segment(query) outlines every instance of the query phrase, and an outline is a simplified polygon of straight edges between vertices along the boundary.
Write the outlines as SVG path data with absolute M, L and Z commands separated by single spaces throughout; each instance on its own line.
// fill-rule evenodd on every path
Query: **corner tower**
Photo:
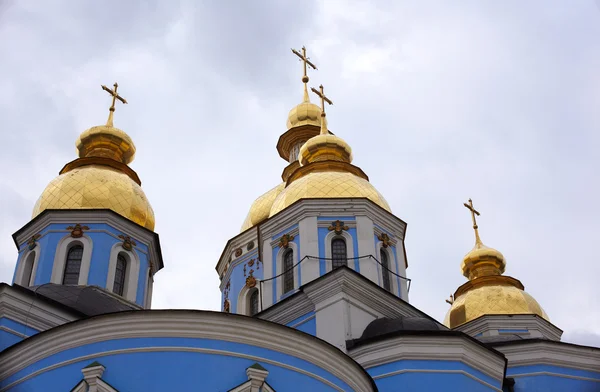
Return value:
M 481 214 L 473 207 L 472 199 L 463 204 L 471 213 L 475 238 L 475 244 L 473 249 L 465 255 L 461 264 L 461 271 L 468 281 L 457 289 L 449 302 L 451 306 L 445 318 L 444 324 L 450 328 L 459 330 L 471 335 L 483 337 L 505 335 L 517 335 L 522 338 L 533 337 L 543 337 L 554 340 L 559 340 L 562 332 L 549 322 L 549 318 L 538 302 L 531 295 L 524 291 L 524 286 L 518 279 L 503 275 L 506 267 L 506 262 L 502 253 L 497 250 L 484 245 L 479 235 L 476 217 Z
M 136 150 L 132 139 L 123 131 L 113 126 L 113 118 L 116 101 L 128 103 L 117 91 L 118 86 L 115 82 L 113 89 L 102 86 L 111 96 L 112 102 L 106 124 L 92 127 L 81 134 L 76 142 L 79 158 L 67 163 L 41 194 L 34 208 L 31 221 L 13 235 L 14 240 L 19 252 L 13 283 L 25 287 L 56 300 L 68 294 L 85 302 L 83 292 L 94 291 L 128 306 L 150 308 L 153 274 L 163 267 L 158 236 L 154 232 L 155 220 L 152 208 L 141 187 L 141 182 L 136 172 L 127 165 L 133 161 Z

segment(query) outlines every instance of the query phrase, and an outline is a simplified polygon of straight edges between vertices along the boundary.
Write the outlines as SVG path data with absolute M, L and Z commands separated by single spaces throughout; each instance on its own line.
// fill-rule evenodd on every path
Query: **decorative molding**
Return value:
M 295 237 L 293 235 L 287 234 L 283 234 L 281 238 L 279 240 L 278 245 L 280 248 L 282 247 L 287 249 L 289 245 L 289 243 L 293 241 Z
M 306 334 L 287 327 L 253 318 L 217 312 L 181 310 L 142 310 L 134 312 L 120 312 L 98 316 L 62 326 L 26 340 L 19 344 L 18 350 L 7 349 L 0 358 L 0 379 L 5 379 L 30 366 L 53 355 L 73 348 L 100 342 L 122 339 L 165 337 L 183 337 L 195 339 L 213 339 L 255 346 L 289 355 L 312 364 L 344 382 L 353 390 L 362 391 L 373 391 L 372 379 L 361 366 L 332 345 Z M 245 354 L 215 350 L 186 347 L 173 347 L 173 351 L 215 351 L 220 354 L 241 356 Z M 168 351 L 168 347 L 150 347 L 145 348 L 118 350 L 122 352 L 140 350 Z M 6 390 L 23 381 L 23 378 L 5 386 L 2 390 Z M 339 390 L 342 390 L 330 382 L 320 377 L 319 380 Z M 95 358 L 112 353 L 93 353 L 89 358 Z M 256 358 L 255 361 L 263 363 L 274 362 L 263 358 Z M 71 361 L 82 361 L 82 357 Z M 312 377 L 319 377 L 303 371 Z
M 268 308 L 259 314 L 259 318 L 277 323 L 282 325 L 286 325 L 300 317 L 316 310 L 314 305 L 302 291 L 285 300 L 285 306 L 279 307 L 275 305 Z
M 346 231 L 350 228 L 346 225 L 345 225 L 343 221 L 337 220 L 333 222 L 332 222 L 330 226 L 328 228 L 329 231 L 334 231 L 336 235 L 341 235 L 342 231 Z
M 498 392 L 502 392 L 502 390 L 488 383 L 465 371 L 461 370 L 453 370 L 431 369 L 403 369 L 375 376 L 373 376 L 373 379 L 376 380 L 384 378 L 391 377 L 402 374 L 411 373 L 434 374 L 459 374 L 470 378 L 493 390 Z
M 71 232 L 71 237 L 74 238 L 81 238 L 83 235 L 84 231 L 89 230 L 89 226 L 83 225 L 83 226 L 78 223 L 73 226 L 69 225 L 71 226 L 66 227 L 66 230 L 70 230 Z
M 243 252 L 241 248 L 240 249 L 239 247 L 235 249 L 234 254 L 236 258 L 241 256 Z
M 354 249 L 354 240 L 351 234 L 343 230 L 338 233 L 334 230 L 326 235 L 322 244 L 319 244 L 319 246 L 323 246 L 325 250 L 325 259 L 326 273 L 332 271 L 332 241 L 337 238 L 343 238 L 346 246 L 347 265 L 349 269 L 355 270 Z
M 490 331 L 505 329 L 526 329 L 529 331 L 538 331 L 541 336 L 554 341 L 559 341 L 562 335 L 562 330 L 557 327 L 547 320 L 534 314 L 517 314 L 513 315 L 484 315 L 459 326 L 453 329 L 466 333 L 471 336 L 475 336 Z
M 15 276 L 14 283 L 27 287 L 34 285 L 37 272 L 39 259 L 41 254 L 41 250 L 39 246 L 37 246 L 32 249 L 27 251 L 18 261 Z M 31 268 L 31 272 L 28 283 L 23 281 L 25 269 L 32 254 L 34 255 Z
M 509 376 L 514 378 L 521 377 L 525 377 L 546 376 L 564 378 L 574 379 L 583 381 L 587 381 L 596 382 L 600 383 L 600 378 L 595 379 L 595 378 L 586 377 L 570 375 L 557 373 L 553 372 L 541 371 L 542 372 L 537 372 L 518 374 L 512 374 Z
M 46 227 L 52 224 L 59 224 L 70 225 L 74 222 L 85 222 L 88 224 L 106 224 L 118 231 L 124 233 L 128 233 L 148 247 L 149 259 L 154 265 L 154 271 L 160 270 L 163 266 L 158 234 L 135 223 L 113 211 L 108 209 L 83 209 L 79 210 L 47 210 L 43 212 L 14 234 L 13 238 L 18 248 L 25 240 Z
M 109 262 L 106 285 L 106 290 L 113 293 L 117 262 L 119 253 L 123 253 L 127 260 L 125 275 L 125 286 L 123 292 L 122 298 L 134 303 L 136 302 L 137 296 L 137 291 L 139 283 L 139 274 L 141 267 L 141 262 L 135 250 L 125 248 L 126 240 L 122 243 L 117 243 L 112 246 L 109 258 Z
M 600 348 L 573 345 L 560 342 L 539 340 L 534 341 L 520 340 L 510 344 L 488 344 L 505 355 L 511 368 L 522 366 L 547 365 L 597 372 L 600 370 Z
M 250 241 L 247 245 L 246 247 L 247 251 L 249 251 L 253 249 L 255 245 L 254 241 Z
M 386 248 L 390 245 L 390 238 L 386 233 L 382 233 L 377 236 L 377 237 L 381 242 L 383 247 Z
M 397 336 L 367 344 L 349 350 L 349 355 L 366 369 L 395 362 L 406 360 L 422 360 L 439 362 L 440 361 L 457 361 L 465 364 L 476 370 L 485 374 L 502 383 L 506 361 L 502 355 L 477 344 L 466 337 L 446 335 L 436 336 L 418 336 Z
M 37 241 L 41 238 L 41 234 L 37 233 L 37 234 L 32 235 L 30 239 L 27 241 L 28 249 L 29 250 L 31 251 L 32 250 L 37 246 Z
M 124 235 L 122 234 L 117 237 L 123 241 L 122 244 L 123 249 L 130 251 L 132 250 L 134 246 L 137 246 L 137 243 L 128 235 Z
M 223 308 L 225 313 L 229 313 L 230 311 L 230 302 L 228 298 L 227 297 L 224 301 L 224 303 Z

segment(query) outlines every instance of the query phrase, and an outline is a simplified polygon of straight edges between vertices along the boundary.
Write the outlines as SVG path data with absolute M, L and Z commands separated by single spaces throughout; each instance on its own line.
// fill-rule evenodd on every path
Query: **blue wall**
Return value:
M 495 390 L 484 383 L 489 384 L 496 388 L 501 388 L 501 382 L 490 377 L 460 362 L 454 361 L 447 361 L 403 360 L 367 369 L 368 373 L 374 378 L 380 392 L 397 391 L 427 391 L 462 392 L 466 391 L 473 392 L 486 392 Z M 465 372 L 484 382 L 480 382 L 460 372 Z M 394 372 L 398 374 L 387 375 Z
M 258 249 L 255 248 L 232 261 L 232 265 L 224 276 L 224 281 L 221 299 L 221 311 L 223 309 L 226 291 L 228 291 L 228 298 L 230 302 L 230 313 L 237 313 L 237 304 L 239 295 L 246 283 L 246 279 L 249 275 L 250 269 L 254 270 L 253 275 L 257 280 L 262 280 L 264 268 L 263 264 L 258 261 Z M 253 259 L 253 265 L 249 267 L 248 262 Z M 246 267 L 246 276 L 244 276 L 244 264 Z M 228 281 L 230 285 L 229 290 L 226 287 Z M 256 287 L 260 289 L 258 283 Z
M 65 229 L 69 226 L 79 223 L 90 228 L 84 232 L 93 242 L 90 269 L 88 279 L 88 285 L 95 285 L 106 288 L 110 253 L 113 245 L 123 241 L 117 237 L 123 233 L 106 224 L 90 224 L 83 222 L 77 222 L 70 224 L 50 224 L 40 232 L 41 237 L 37 242 L 36 252 L 40 252 L 35 278 L 34 285 L 39 285 L 50 282 L 51 278 L 55 255 L 59 242 L 64 238 L 70 236 L 70 232 Z M 136 298 L 136 303 L 140 305 L 144 304 L 148 265 L 148 247 L 137 240 L 134 249 L 140 260 L 140 268 Z M 13 277 L 14 282 L 16 271 L 20 263 L 24 262 L 23 256 L 27 253 L 29 245 L 25 242 L 20 245 L 20 253 Z
M 513 377 L 515 381 L 514 392 L 528 392 L 533 391 L 556 392 L 570 391 L 585 392 L 595 392 L 600 391 L 600 369 L 596 372 L 554 366 L 543 365 L 510 367 L 507 370 L 507 377 Z
M 315 312 L 313 311 L 299 317 L 292 321 L 285 325 L 310 334 L 316 337 L 316 323 Z
M 294 390 L 313 391 L 330 391 L 335 390 L 316 378 L 291 370 L 297 368 L 328 380 L 343 390 L 350 391 L 350 387 L 341 380 L 317 366 L 292 356 L 267 349 L 243 344 L 207 339 L 179 338 L 139 338 L 135 339 L 120 339 L 87 345 L 67 350 L 43 359 L 1 382 L 0 387 L 4 387 L 36 371 L 67 361 L 75 360 L 76 362 L 58 366 L 56 369 L 44 370 L 34 377 L 12 387 L 9 391 L 68 391 L 82 379 L 81 369 L 96 360 L 107 368 L 101 378 L 120 391 L 160 391 L 183 390 L 226 391 L 246 381 L 245 369 L 257 362 L 269 371 L 267 382 L 278 391 Z M 153 352 L 126 352 L 119 354 L 107 354 L 113 350 L 139 349 L 144 347 L 152 347 Z M 199 350 L 211 350 L 211 352 L 189 352 L 185 348 L 195 348 Z M 293 367 L 292 369 L 281 366 L 283 364 Z
M 0 317 L 0 339 L 0 351 L 1 351 L 10 346 L 19 342 L 23 339 L 22 335 L 31 336 L 38 333 L 39 331 L 29 326 L 27 326 L 21 323 L 5 317 Z

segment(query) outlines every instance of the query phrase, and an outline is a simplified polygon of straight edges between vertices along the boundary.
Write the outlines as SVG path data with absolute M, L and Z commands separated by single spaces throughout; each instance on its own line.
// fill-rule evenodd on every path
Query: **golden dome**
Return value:
M 242 226 L 241 230 L 242 232 L 268 218 L 273 202 L 285 187 L 285 183 L 283 182 L 278 185 L 259 197 L 253 202 L 249 212 Z
M 102 157 L 109 158 L 127 164 L 133 161 L 136 149 L 131 138 L 123 131 L 110 125 L 102 125 L 93 127 L 83 132 L 76 141 L 76 147 L 80 157 Z
M 142 189 L 130 176 L 117 169 L 102 165 L 85 165 L 63 173 L 50 182 L 38 200 L 34 208 L 32 218 L 47 209 L 109 209 L 153 231 L 155 224 L 155 219 L 153 210 Z
M 329 134 L 320 134 L 310 139 L 300 148 L 299 157 L 300 165 L 306 165 L 313 162 L 324 161 L 337 161 L 351 163 L 352 161 L 352 149 L 342 138 Z
M 465 255 L 461 264 L 461 269 L 464 276 L 471 280 L 480 276 L 499 275 L 505 272 L 506 263 L 503 254 L 495 249 L 486 246 L 480 241 L 478 235 L 477 237 L 476 244 L 472 250 Z
M 455 298 L 453 303 L 445 318 L 444 324 L 451 329 L 484 315 L 493 314 L 535 314 L 540 316 L 547 320 L 549 319 L 546 313 L 535 299 L 521 288 L 517 287 L 508 283 L 496 280 L 492 285 L 484 285 L 467 291 Z M 501 278 L 513 278 L 501 276 Z
M 320 128 L 321 124 L 321 109 L 316 105 L 312 103 L 306 98 L 305 101 L 296 106 L 290 110 L 287 121 L 287 127 L 289 131 L 289 129 L 306 125 L 312 125 Z
M 350 172 L 324 171 L 322 172 L 312 172 L 291 182 L 277 197 L 273 203 L 269 216 L 273 216 L 297 201 L 301 199 L 310 198 L 367 198 L 383 208 L 391 212 L 389 205 L 382 195 L 366 180 Z

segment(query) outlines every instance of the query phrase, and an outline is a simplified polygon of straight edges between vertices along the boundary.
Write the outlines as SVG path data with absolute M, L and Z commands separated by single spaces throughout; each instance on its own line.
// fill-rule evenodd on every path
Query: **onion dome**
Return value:
M 463 259 L 461 266 L 462 274 L 470 280 L 459 287 L 454 294 L 450 309 L 445 318 L 444 324 L 450 328 L 454 328 L 484 315 L 497 314 L 535 314 L 548 320 L 548 316 L 539 304 L 531 295 L 524 291 L 524 286 L 519 280 L 509 276 L 503 276 L 506 266 L 504 256 L 498 250 L 485 246 L 480 239 L 475 218 L 479 213 L 474 208 L 471 200 L 464 205 L 471 210 L 475 235 L 475 246 Z
M 253 202 L 249 212 L 242 226 L 241 231 L 244 231 L 268 218 L 273 202 L 285 187 L 285 183 L 283 182 L 278 185 L 259 197 Z
M 330 134 L 327 128 L 326 114 L 324 108 L 324 102 L 332 103 L 323 93 L 323 86 L 320 86 L 321 90 L 312 89 L 322 100 L 320 134 L 309 139 L 300 149 L 298 158 L 301 166 L 291 173 L 286 181 L 286 188 L 278 195 L 273 203 L 270 213 L 271 217 L 301 199 L 312 198 L 367 198 L 386 210 L 391 212 L 389 205 L 382 195 L 369 183 L 368 176 L 359 168 L 351 164 L 352 160 L 352 151 L 350 146 L 340 137 Z
M 141 182 L 136 172 L 127 165 L 133 160 L 135 153 L 134 143 L 125 132 L 113 126 L 113 117 L 115 98 L 127 102 L 117 94 L 117 86 L 116 82 L 114 91 L 104 86 L 102 87 L 114 97 L 107 124 L 90 128 L 81 134 L 76 142 L 79 158 L 66 164 L 55 179 L 47 186 L 37 201 L 33 211 L 32 218 L 49 209 L 109 209 L 138 224 L 153 231 L 155 224 L 154 212 L 141 187 Z

